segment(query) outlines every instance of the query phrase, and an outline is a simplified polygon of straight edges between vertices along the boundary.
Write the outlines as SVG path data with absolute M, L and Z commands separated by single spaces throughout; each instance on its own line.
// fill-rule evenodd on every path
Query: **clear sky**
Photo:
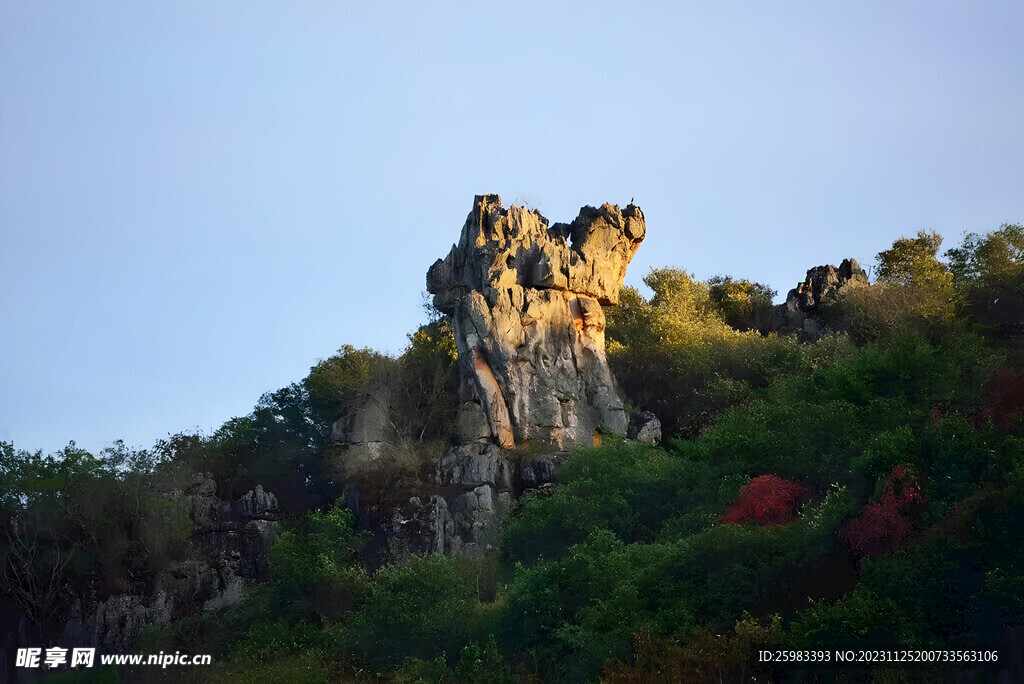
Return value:
M 680 266 L 703 278 L 721 273 L 763 281 L 784 295 L 811 266 L 855 256 L 867 265 L 896 238 L 923 228 L 938 230 L 952 247 L 966 231 L 990 231 L 1007 222 L 1024 222 L 1024 2 L 543 2 L 531 3 L 341 2 L 0 0 L 0 438 L 26 449 L 56 450 L 71 440 L 95 450 L 120 437 L 140 448 L 181 429 L 213 430 L 228 418 L 248 413 L 261 394 L 303 378 L 311 365 L 346 343 L 398 353 L 420 321 L 425 270 L 454 243 L 475 194 L 491 192 L 538 207 L 551 221 L 570 221 L 584 204 L 637 202 L 645 212 L 649 230 L 626 279 L 636 285 L 652 266 Z

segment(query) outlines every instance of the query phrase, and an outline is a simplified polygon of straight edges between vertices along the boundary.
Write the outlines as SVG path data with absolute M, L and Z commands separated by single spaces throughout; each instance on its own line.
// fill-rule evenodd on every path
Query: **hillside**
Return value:
M 144 451 L 115 446 L 94 455 L 73 445 L 50 456 L 1 445 L 0 611 L 8 680 L 40 673 L 15 666 L 17 648 L 90 646 L 102 653 L 212 653 L 211 667 L 106 668 L 111 681 L 677 681 L 920 679 L 1015 680 L 1023 677 L 1024 601 L 1024 226 L 1004 225 L 945 250 L 937 233 L 901 237 L 875 257 L 873 283 L 855 259 L 810 269 L 779 306 L 765 285 L 725 274 L 702 282 L 675 266 L 655 269 L 645 276 L 649 298 L 622 280 L 648 229 L 640 207 L 584 207 L 573 222 L 550 224 L 540 213 L 478 195 L 455 247 L 429 269 L 427 318 L 398 357 L 348 346 L 314 365 L 304 379 L 261 397 L 252 412 L 205 434 L 177 434 Z M 950 651 L 969 662 L 834 664 L 838 650 Z M 56 672 L 54 681 L 94 678 L 98 670 Z M 764 662 L 762 653 L 801 653 L 800 662 Z

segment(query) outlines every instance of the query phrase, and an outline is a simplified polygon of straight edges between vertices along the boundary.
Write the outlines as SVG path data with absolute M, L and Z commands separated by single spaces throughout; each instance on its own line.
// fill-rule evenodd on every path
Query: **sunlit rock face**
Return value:
M 795 299 L 797 308 L 805 313 L 813 311 L 820 305 L 829 303 L 837 299 L 842 292 L 853 288 L 867 286 L 869 282 L 866 273 L 855 259 L 849 258 L 844 260 L 838 268 L 831 265 L 819 266 L 808 270 L 804 281 L 788 294 L 787 301 Z
M 616 304 L 627 266 L 646 235 L 642 210 L 631 204 L 621 211 L 617 206 L 585 207 L 571 224 L 550 224 L 539 212 L 515 206 L 505 209 L 498 195 L 477 195 L 458 242 L 445 259 L 436 261 L 427 274 L 427 285 L 437 308 L 453 317 L 464 393 L 483 408 L 491 438 L 506 449 L 528 440 L 540 440 L 566 450 L 574 445 L 596 443 L 599 425 L 624 435 L 628 424 L 606 361 L 604 339 L 605 319 L 601 304 Z

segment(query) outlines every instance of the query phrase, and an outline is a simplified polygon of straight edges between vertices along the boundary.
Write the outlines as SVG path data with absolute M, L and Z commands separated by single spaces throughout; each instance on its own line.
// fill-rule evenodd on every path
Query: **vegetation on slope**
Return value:
M 445 438 L 454 405 L 453 351 L 441 320 L 419 330 L 400 360 L 349 347 L 314 368 L 304 382 L 265 396 L 249 416 L 231 421 L 211 436 L 179 435 L 142 454 L 117 448 L 95 457 L 70 448 L 52 457 L 2 449 L 5 608 L 43 622 L 86 588 L 85 576 L 103 576 L 113 592 L 121 577 L 142 581 L 183 543 L 180 516 L 157 508 L 157 492 L 184 472 L 212 471 L 224 493 L 242 493 L 257 482 L 272 482 L 290 515 L 272 555 L 270 580 L 253 588 L 240 608 L 198 616 L 146 633 L 145 650 L 214 652 L 218 663 L 203 676 L 222 681 L 377 679 L 396 681 L 582 681 L 733 680 L 753 675 L 796 679 L 819 672 L 814 666 L 758 664 L 759 649 L 883 648 L 998 648 L 1005 669 L 1024 638 L 1024 543 L 1024 347 L 1019 336 L 1024 304 L 1024 228 L 1007 225 L 984 236 L 971 235 L 939 260 L 940 237 L 923 232 L 878 254 L 878 285 L 853 291 L 831 310 L 833 333 L 810 345 L 762 333 L 766 287 L 725 277 L 704 283 L 677 269 L 654 270 L 645 280 L 653 296 L 627 288 L 608 321 L 609 358 L 630 404 L 662 416 L 670 439 L 661 447 L 607 439 L 601 448 L 580 450 L 558 471 L 559 487 L 524 493 L 507 525 L 500 555 L 480 560 L 432 555 L 370 572 L 363 566 L 364 540 L 325 465 L 330 424 L 371 378 L 385 376 L 407 390 L 399 411 L 404 439 L 414 445 Z M 950 665 L 873 671 L 874 676 L 949 676 Z M 53 581 L 25 584 L 57 567 Z

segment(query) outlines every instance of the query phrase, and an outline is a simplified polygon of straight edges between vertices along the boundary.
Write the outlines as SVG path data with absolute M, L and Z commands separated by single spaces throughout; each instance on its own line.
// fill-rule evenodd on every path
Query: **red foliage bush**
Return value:
M 879 503 L 868 503 L 858 516 L 848 521 L 839 531 L 839 536 L 850 548 L 858 558 L 871 558 L 892 552 L 902 547 L 910 536 L 911 522 L 909 516 L 900 513 L 891 506 Z
M 907 465 L 899 465 L 887 476 L 879 502 L 867 504 L 858 516 L 847 522 L 839 531 L 839 538 L 846 543 L 858 558 L 872 558 L 902 548 L 910 537 L 912 529 L 912 517 L 915 507 L 924 501 L 918 481 Z
M 917 478 L 910 470 L 908 465 L 904 464 L 896 466 L 886 479 L 881 497 L 882 505 L 888 506 L 902 514 L 909 515 L 913 506 L 918 504 L 922 504 L 924 500 Z
M 780 525 L 790 522 L 795 518 L 799 502 L 806 492 L 806 487 L 773 475 L 762 475 L 751 480 L 742 487 L 736 499 L 719 519 L 720 523 L 737 524 L 751 522 L 764 525 Z

